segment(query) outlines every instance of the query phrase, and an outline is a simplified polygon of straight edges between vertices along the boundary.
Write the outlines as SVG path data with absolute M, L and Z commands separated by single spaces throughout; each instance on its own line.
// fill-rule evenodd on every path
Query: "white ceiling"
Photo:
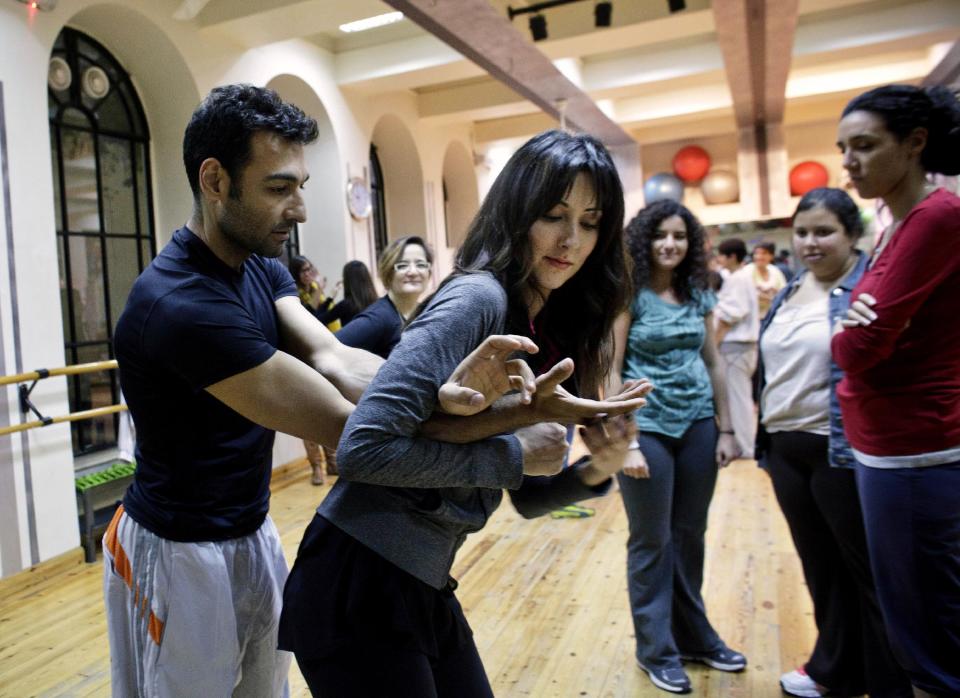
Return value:
M 549 38 L 534 45 L 611 118 L 640 143 L 717 133 L 734 129 L 733 103 L 710 0 L 686 0 L 686 10 L 670 15 L 666 0 L 613 0 L 613 27 L 597 29 L 593 26 L 593 0 L 545 10 Z M 338 25 L 393 10 L 381 0 L 273 0 L 267 9 L 260 0 L 189 0 L 202 6 L 193 21 L 205 31 L 228 35 L 234 41 L 251 47 L 296 37 L 313 42 L 334 55 L 338 80 L 344 89 L 372 94 L 406 89 L 418 96 L 421 117 L 437 123 L 472 122 L 479 140 L 526 135 L 548 124 L 540 110 L 409 20 L 361 33 L 343 34 Z M 935 66 L 960 34 L 960 3 L 956 0 L 800 0 L 796 33 L 792 41 L 793 54 L 786 86 L 786 124 L 829 118 L 852 93 L 886 82 L 918 82 Z M 508 4 L 517 7 L 532 4 L 523 0 L 489 0 L 491 6 L 506 18 Z M 513 26 L 529 41 L 528 14 L 513 18 Z

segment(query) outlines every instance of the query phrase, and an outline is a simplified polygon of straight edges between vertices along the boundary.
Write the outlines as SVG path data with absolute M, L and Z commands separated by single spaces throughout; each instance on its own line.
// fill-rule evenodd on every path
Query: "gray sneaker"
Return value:
M 743 670 L 747 665 L 747 661 L 744 655 L 725 646 L 708 653 L 681 653 L 681 660 L 688 662 L 697 662 L 705 664 L 715 669 L 730 672 L 738 672 Z
M 660 689 L 674 693 L 683 694 L 691 693 L 692 689 L 691 682 L 682 667 L 648 668 L 637 659 L 637 666 L 647 673 L 652 683 Z

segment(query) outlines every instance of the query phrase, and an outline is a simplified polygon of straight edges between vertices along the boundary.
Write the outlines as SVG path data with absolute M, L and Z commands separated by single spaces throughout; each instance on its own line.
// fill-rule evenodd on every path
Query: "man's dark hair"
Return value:
M 758 249 L 762 249 L 768 252 L 772 257 L 776 252 L 776 248 L 774 243 L 770 241 L 761 241 L 754 246 L 754 251 Z
M 747 249 L 744 241 L 738 238 L 730 238 L 721 242 L 718 246 L 718 253 L 729 256 L 734 256 L 738 262 L 742 262 L 745 258 L 747 254 Z
M 233 84 L 214 88 L 194 112 L 186 128 L 183 143 L 183 159 L 189 183 L 195 199 L 199 200 L 199 168 L 204 160 L 215 157 L 231 177 L 231 195 L 237 195 L 236 184 L 240 172 L 250 159 L 252 135 L 259 131 L 273 132 L 288 140 L 305 146 L 317 139 L 318 123 L 293 104 L 286 103 L 272 90 L 247 84 Z

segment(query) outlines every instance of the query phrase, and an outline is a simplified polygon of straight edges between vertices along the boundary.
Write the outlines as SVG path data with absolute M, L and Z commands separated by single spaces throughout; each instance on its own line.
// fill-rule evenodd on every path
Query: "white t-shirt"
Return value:
M 829 436 L 831 354 L 828 298 L 818 301 L 801 305 L 782 304 L 764 333 L 760 344 L 763 360 L 766 383 L 761 396 L 762 421 L 768 432 L 799 431 Z
M 751 269 L 742 267 L 726 278 L 717 295 L 718 302 L 714 309 L 716 321 L 723 321 L 732 326 L 724 337 L 722 342 L 756 342 L 759 334 L 759 313 L 757 295 L 753 282 Z

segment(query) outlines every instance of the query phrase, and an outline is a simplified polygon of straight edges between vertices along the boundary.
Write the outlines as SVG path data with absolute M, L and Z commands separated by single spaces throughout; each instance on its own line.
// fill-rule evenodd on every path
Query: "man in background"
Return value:
M 718 293 L 718 302 L 713 312 L 716 319 L 716 338 L 725 374 L 732 427 L 742 458 L 752 458 L 756 433 L 756 419 L 752 390 L 752 376 L 756 369 L 758 355 L 757 344 L 759 332 L 759 307 L 752 271 L 743 264 L 748 251 L 742 239 L 731 238 L 721 242 L 718 248 L 717 259 L 729 273 Z

